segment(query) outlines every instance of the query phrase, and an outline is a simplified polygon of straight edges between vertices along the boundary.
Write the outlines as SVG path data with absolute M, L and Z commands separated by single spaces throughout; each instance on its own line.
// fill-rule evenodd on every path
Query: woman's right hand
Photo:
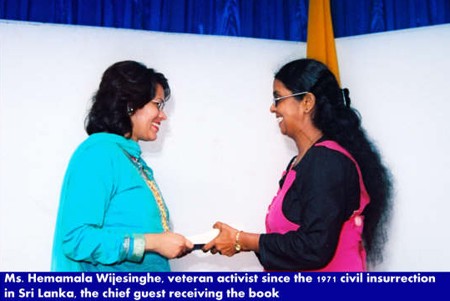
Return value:
M 216 222 L 212 227 L 220 230 L 219 234 L 213 240 L 208 243 L 202 248 L 204 252 L 211 251 L 212 255 L 218 253 L 222 255 L 225 255 L 230 257 L 237 253 L 235 246 L 236 240 L 236 234 L 240 231 L 224 223 L 220 222 Z
M 182 235 L 172 232 L 166 232 L 158 234 L 145 234 L 146 246 L 146 251 L 155 252 L 169 259 L 179 258 L 184 256 L 192 251 L 193 247 L 192 242 L 187 239 Z

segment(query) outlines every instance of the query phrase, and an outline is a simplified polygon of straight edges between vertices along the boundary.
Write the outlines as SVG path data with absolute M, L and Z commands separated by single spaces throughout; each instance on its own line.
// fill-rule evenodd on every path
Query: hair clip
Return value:
M 343 100 L 343 104 L 348 108 L 350 108 L 350 101 L 351 103 L 349 96 L 348 97 L 349 92 L 347 88 L 345 88 L 341 89 L 341 91 Z

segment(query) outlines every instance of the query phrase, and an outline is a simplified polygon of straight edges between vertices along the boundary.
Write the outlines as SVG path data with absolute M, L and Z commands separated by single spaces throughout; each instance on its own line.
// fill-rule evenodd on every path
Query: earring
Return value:
M 133 108 L 128 105 L 130 104 L 127 104 L 127 114 L 130 116 L 133 114 L 134 110 Z

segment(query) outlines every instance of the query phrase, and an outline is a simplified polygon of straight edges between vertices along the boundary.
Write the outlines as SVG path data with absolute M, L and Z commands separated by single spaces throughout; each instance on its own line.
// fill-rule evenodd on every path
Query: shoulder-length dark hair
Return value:
M 123 136 L 132 131 L 132 126 L 129 112 L 141 108 L 154 98 L 156 94 L 156 89 L 158 84 L 162 86 L 166 100 L 170 95 L 170 89 L 167 80 L 163 74 L 157 72 L 153 69 L 147 67 L 141 63 L 133 61 L 121 61 L 110 66 L 103 74 L 98 90 L 92 99 L 92 106 L 86 118 L 85 126 L 86 132 L 90 135 L 94 133 L 104 132 L 117 134 Z
M 351 107 L 348 89 L 341 89 L 334 75 L 324 64 L 312 59 L 299 59 L 286 64 L 276 73 L 275 78 L 283 83 L 292 93 L 308 91 L 316 96 L 316 103 L 313 115 L 313 124 L 327 137 L 337 142 L 350 152 L 360 166 L 364 182 L 371 200 L 364 212 L 365 222 L 363 233 L 363 237 L 368 255 L 368 263 L 376 264 L 382 261 L 384 245 L 387 240 L 387 229 L 391 214 L 392 206 L 391 202 L 392 196 L 392 177 L 389 171 L 384 165 L 376 147 L 369 139 L 361 125 L 361 119 L 359 113 Z M 300 101 L 305 95 L 296 98 Z

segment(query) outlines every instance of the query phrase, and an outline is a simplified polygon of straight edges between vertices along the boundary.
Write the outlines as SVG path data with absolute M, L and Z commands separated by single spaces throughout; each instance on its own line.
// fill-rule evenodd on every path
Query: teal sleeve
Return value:
M 116 187 L 115 182 L 117 178 L 117 162 L 113 151 L 100 147 L 91 147 L 76 154 L 72 159 L 66 175 L 63 192 L 64 211 L 62 220 L 63 236 L 62 244 L 65 255 L 73 260 L 89 262 L 95 264 L 116 264 L 129 258 L 136 262 L 142 259 L 143 251 L 140 258 L 132 257 L 126 245 L 126 237 L 130 237 L 130 235 L 103 227 L 105 218 L 109 203 L 115 192 Z

